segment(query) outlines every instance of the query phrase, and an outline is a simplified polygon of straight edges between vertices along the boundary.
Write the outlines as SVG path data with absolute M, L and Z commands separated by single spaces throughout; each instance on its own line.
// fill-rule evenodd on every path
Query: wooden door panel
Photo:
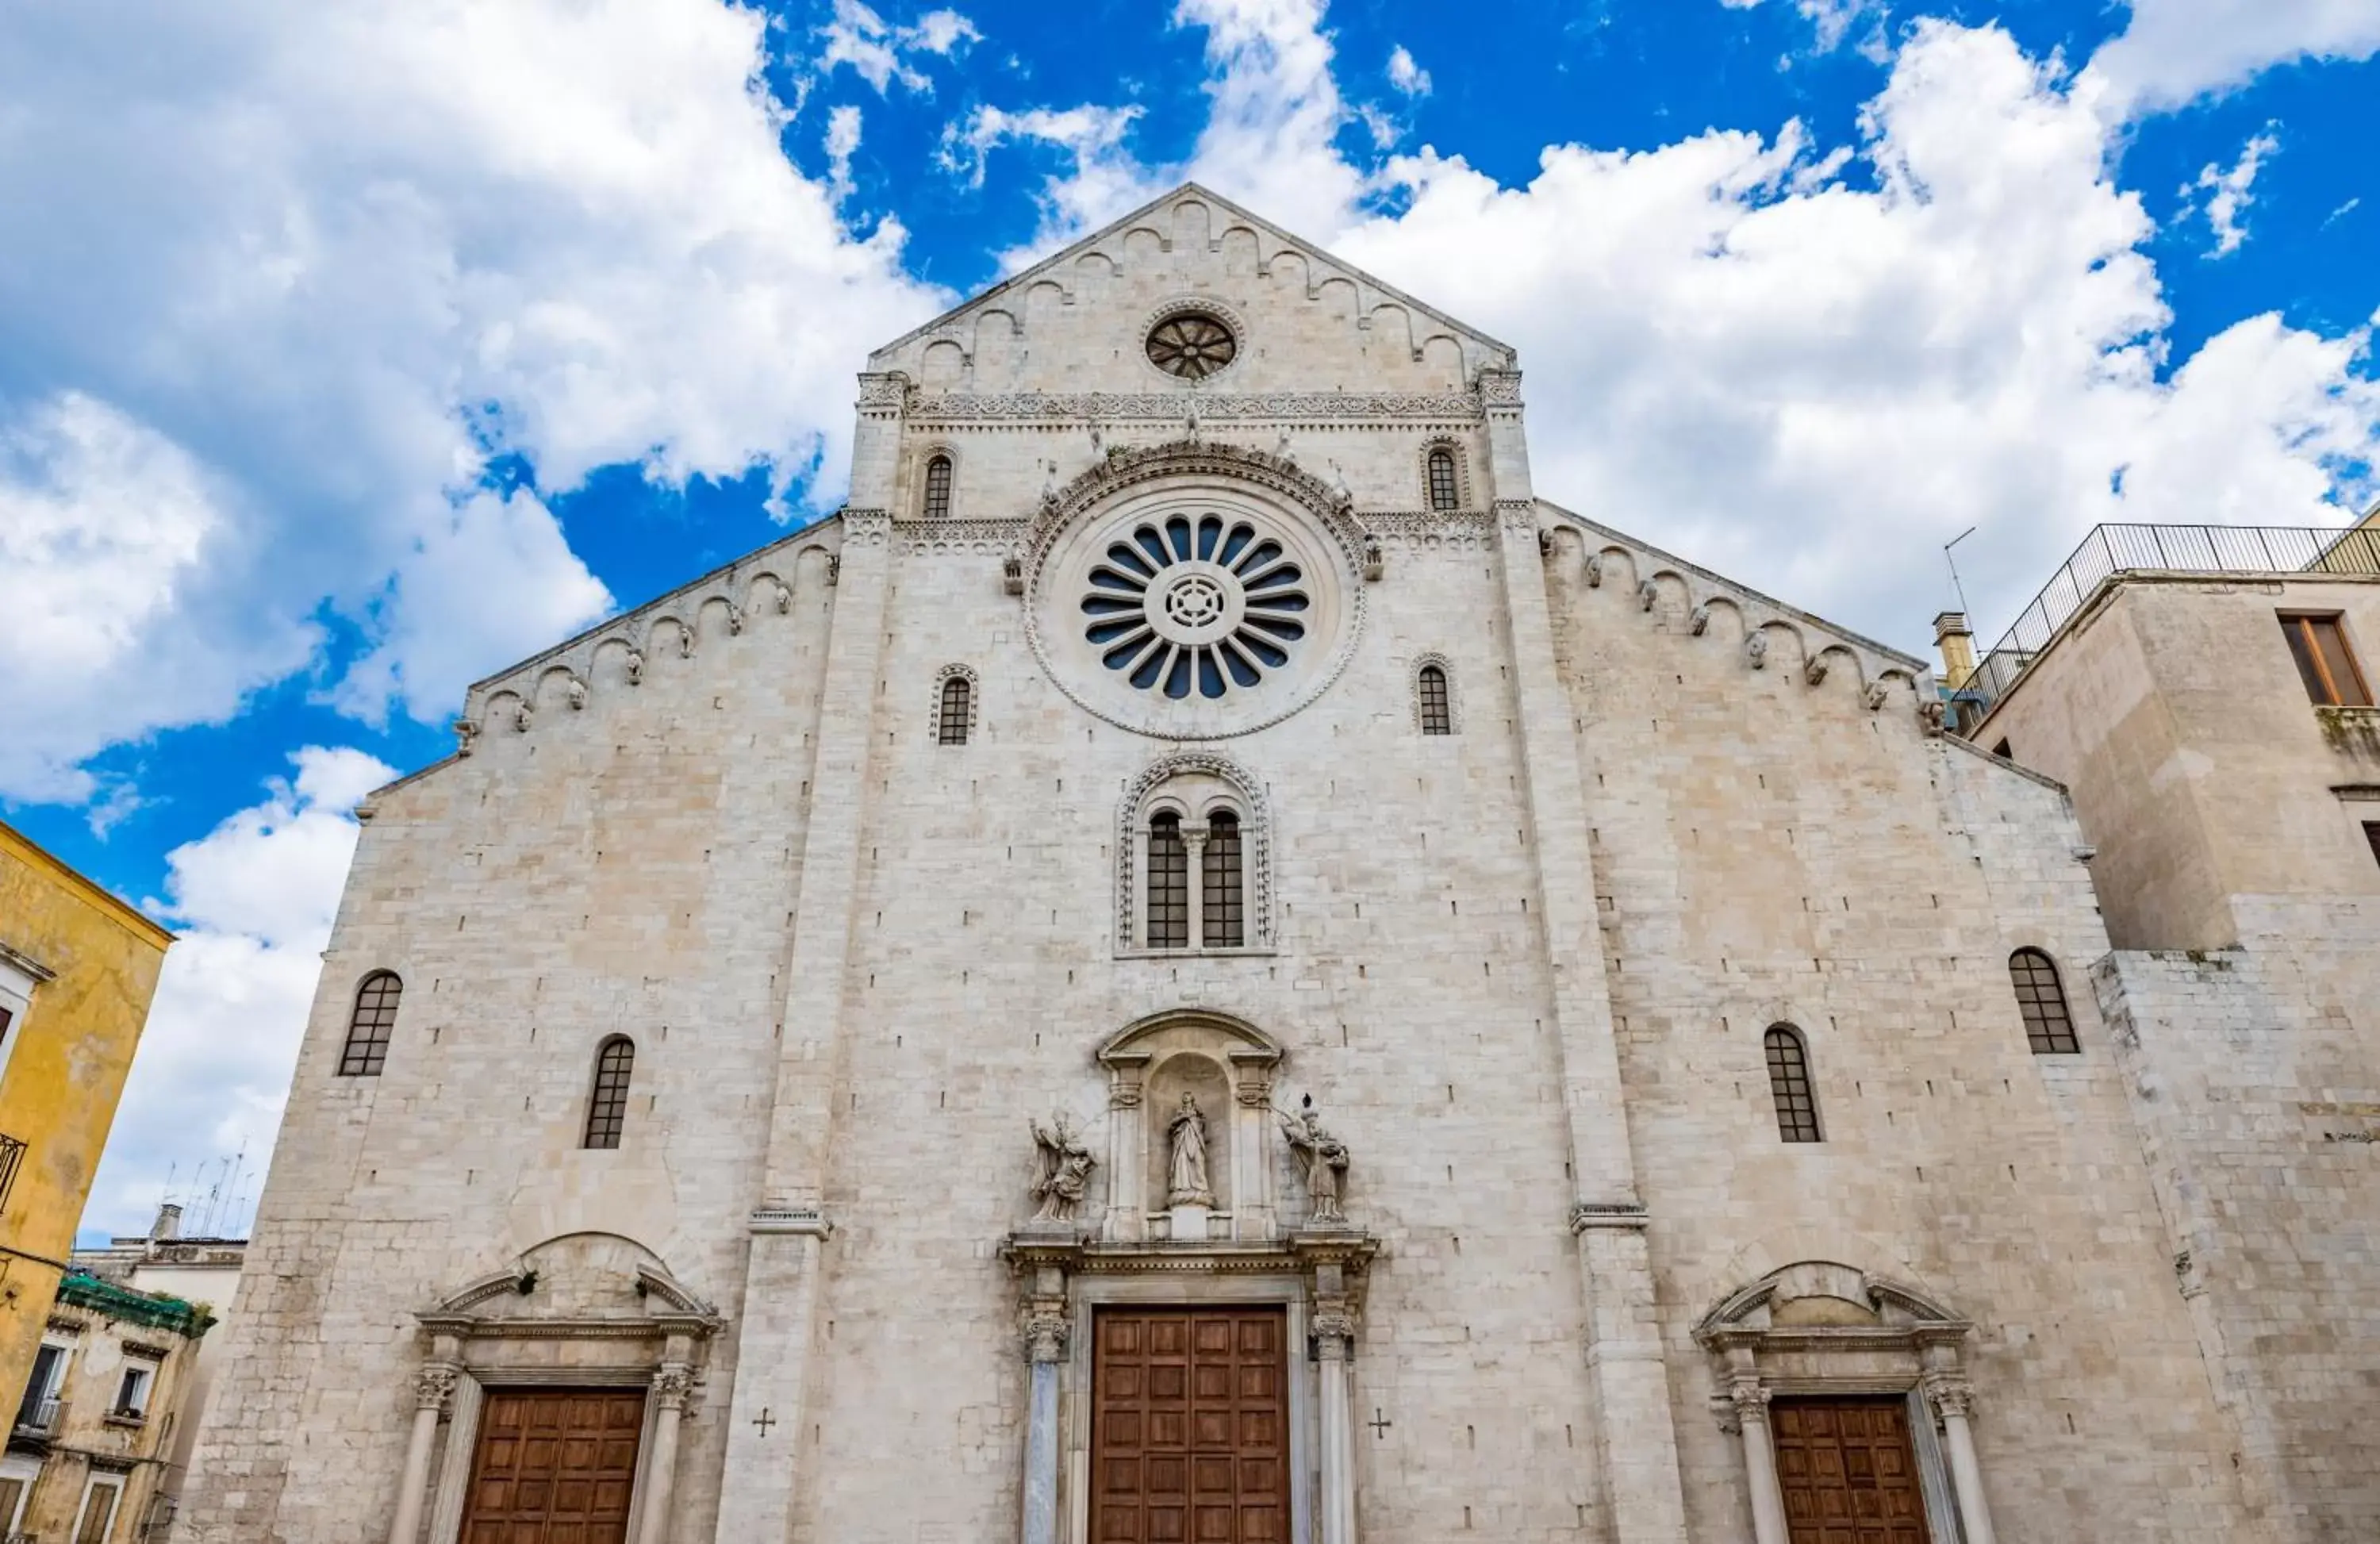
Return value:
M 1899 1398 L 1829 1400 L 1779 1399 L 1770 1411 L 1779 1477 L 1784 1495 L 1791 1544 L 1929 1544 L 1903 1404 Z
M 1276 1308 L 1120 1310 L 1100 1313 L 1094 1319 L 1094 1538 L 1100 1544 L 1285 1544 L 1288 1538 L 1285 1314 Z
M 464 1544 L 624 1544 L 645 1405 L 642 1390 L 492 1390 L 483 1403 L 461 1534 Z

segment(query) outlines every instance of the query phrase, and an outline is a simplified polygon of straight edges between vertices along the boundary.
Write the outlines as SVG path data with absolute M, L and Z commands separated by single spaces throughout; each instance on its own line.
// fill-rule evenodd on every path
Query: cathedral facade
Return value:
M 2191 1311 L 2089 971 L 2109 948 L 2071 808 L 2058 784 L 1946 735 L 1927 666 L 1546 500 L 1532 484 L 1517 353 L 1196 187 L 1185 187 L 877 352 L 861 376 L 849 507 L 472 688 L 455 755 L 373 796 L 261 1210 L 178 1538 L 230 1541 L 564 1539 L 663 1544 L 1599 1541 L 1603 1544 L 1920 1544 L 2296 1538 L 2257 1509 Z

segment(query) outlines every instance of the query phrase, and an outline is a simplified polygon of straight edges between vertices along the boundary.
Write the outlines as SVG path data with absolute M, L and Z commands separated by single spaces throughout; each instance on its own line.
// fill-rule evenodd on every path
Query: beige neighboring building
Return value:
M 2174 1268 L 2235 1431 L 2252 1499 L 2285 1538 L 2345 1542 L 2380 1538 L 2380 533 L 2368 525 L 2342 533 L 2221 528 L 2107 528 L 2093 534 L 2034 614 L 2046 635 L 2007 641 L 1984 660 L 1973 739 L 2070 787 L 2114 951 L 2095 967 L 2095 982 L 2175 1253 Z
M 220 1325 L 231 1304 L 247 1247 L 246 1239 L 182 1235 L 183 1207 L 171 1202 L 162 1205 L 152 1229 L 145 1235 L 114 1237 L 106 1247 L 75 1250 L 70 1261 L 78 1271 L 114 1284 L 185 1302 L 213 1320 L 217 1328 L 197 1344 L 194 1364 L 179 1381 L 170 1438 L 160 1449 L 155 1501 L 149 1507 L 157 1538 L 177 1511 L 205 1406 L 227 1340 Z
M 196 1305 L 162 1293 L 140 1292 L 73 1270 L 61 1280 L 0 1463 L 0 1538 L 30 1544 L 150 1544 L 165 1537 L 172 1508 L 161 1486 L 168 1460 L 191 1419 L 188 1400 L 200 1344 L 214 1319 Z
M 1659 512 L 1534 487 L 1517 352 L 1202 188 L 1185 186 L 877 351 L 859 377 L 849 507 L 473 687 L 454 755 L 372 796 L 260 1209 L 177 1538 L 206 1544 L 572 1538 L 591 1544 L 1044 1544 L 1230 1538 L 1236 1544 L 1810 1544 L 1855 1518 L 1861 1544 L 2369 1540 L 2351 1426 L 2380 1431 L 2374 1393 L 2325 1380 L 2338 1461 L 2308 1471 L 2325 1521 L 2281 1508 L 2243 1450 L 2234 1389 L 2164 1207 L 2170 1161 L 2144 1153 L 2131 1049 L 2090 989 L 2110 942 L 2065 791 L 1949 736 L 1925 663 L 1663 551 Z

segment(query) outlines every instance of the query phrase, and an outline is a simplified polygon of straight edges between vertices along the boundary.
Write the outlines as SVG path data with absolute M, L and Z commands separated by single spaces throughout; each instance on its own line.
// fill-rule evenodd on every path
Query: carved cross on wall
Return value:
M 764 1438 L 771 1426 L 779 1423 L 773 1417 L 769 1407 L 764 1406 L 763 1410 L 754 1419 L 752 1423 Z
M 1375 1430 L 1376 1440 L 1384 1440 L 1386 1430 L 1393 1426 L 1393 1422 L 1386 1419 L 1379 1407 L 1376 1406 L 1375 1417 L 1372 1421 L 1365 1423 Z

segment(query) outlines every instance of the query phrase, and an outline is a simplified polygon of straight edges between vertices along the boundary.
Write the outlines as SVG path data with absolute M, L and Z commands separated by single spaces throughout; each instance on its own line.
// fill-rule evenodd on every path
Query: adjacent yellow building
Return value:
M 0 1390 L 11 1394 L 26 1385 L 152 1001 L 172 934 L 0 822 Z

